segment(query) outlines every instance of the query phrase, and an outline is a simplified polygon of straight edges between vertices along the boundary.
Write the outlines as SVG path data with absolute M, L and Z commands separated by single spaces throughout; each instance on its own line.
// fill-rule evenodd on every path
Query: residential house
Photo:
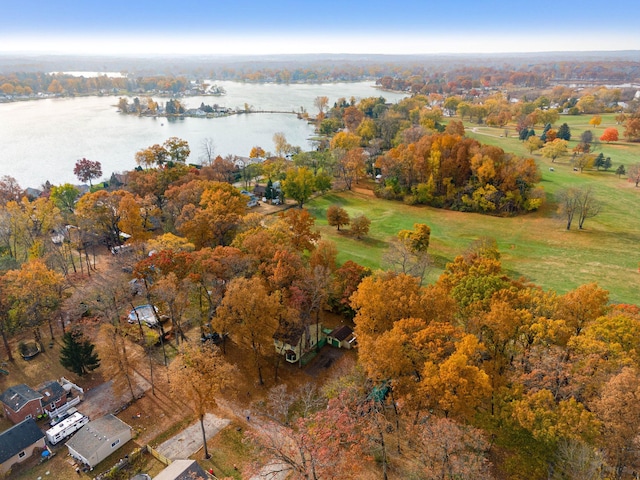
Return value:
M 198 464 L 195 460 L 174 460 L 153 479 L 156 480 L 207 480 L 211 478 Z
M 327 343 L 332 346 L 337 348 L 341 348 L 350 349 L 356 346 L 356 338 L 351 327 L 347 325 L 342 325 L 335 328 L 329 333 L 327 335 Z
M 130 426 L 112 414 L 109 414 L 90 422 L 80 429 L 66 444 L 70 455 L 77 460 L 90 467 L 93 468 L 132 438 L 132 430 Z
M 286 361 L 290 363 L 295 363 L 301 360 L 301 357 L 315 347 L 325 339 L 325 335 L 322 331 L 321 323 L 317 323 L 308 326 L 283 324 L 278 330 L 274 336 L 274 345 L 277 353 L 284 356 Z
M 33 418 L 37 418 L 44 413 L 41 402 L 42 394 L 25 384 L 20 384 L 7 388 L 0 396 L 0 401 L 2 402 L 5 415 L 9 419 L 16 425 L 26 419 Z
M 57 410 L 65 404 L 67 403 L 67 392 L 58 381 L 52 380 L 54 381 L 48 381 L 42 384 L 38 389 L 38 391 L 41 396 L 41 403 L 43 411 L 48 412 Z
M 43 450 L 46 448 L 45 441 L 45 435 L 37 425 L 33 418 L 29 418 L 0 433 L 0 476 L 4 476 L 15 464 L 23 462 L 30 458 L 37 449 Z

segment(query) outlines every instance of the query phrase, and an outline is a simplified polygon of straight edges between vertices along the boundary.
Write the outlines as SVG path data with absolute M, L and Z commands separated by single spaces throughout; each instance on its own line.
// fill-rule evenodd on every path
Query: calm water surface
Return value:
M 38 187 L 47 180 L 54 184 L 78 182 L 72 171 L 77 159 L 84 157 L 101 162 L 104 176 L 108 178 L 112 173 L 136 168 L 134 156 L 137 151 L 175 136 L 187 140 L 191 148 L 190 163 L 198 163 L 204 152 L 202 145 L 207 138 L 213 139 L 216 154 L 248 156 L 252 146 L 259 145 L 267 151 L 273 151 L 273 133 L 283 132 L 290 144 L 306 149 L 312 148 L 308 138 L 313 135 L 313 127 L 291 114 L 264 114 L 236 115 L 213 119 L 191 118 L 175 119 L 138 117 L 118 114 L 115 106 L 119 97 L 83 97 L 66 99 L 54 99 L 0 104 L 0 175 L 12 175 L 24 187 Z M 301 107 L 314 115 L 317 110 L 313 103 L 317 96 L 328 96 L 330 105 L 341 97 L 357 99 L 381 95 L 394 104 L 405 95 L 375 90 L 371 82 L 306 85 L 247 84 L 232 82 L 215 82 L 227 90 L 227 95 L 220 97 L 196 97 L 181 99 L 187 108 L 198 107 L 201 103 L 243 108 L 246 102 L 255 110 L 300 111 Z M 155 99 L 163 103 L 167 99 Z

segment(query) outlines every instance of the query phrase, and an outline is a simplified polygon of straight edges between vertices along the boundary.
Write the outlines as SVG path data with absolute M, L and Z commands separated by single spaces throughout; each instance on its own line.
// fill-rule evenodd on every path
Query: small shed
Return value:
M 355 346 L 356 338 L 351 327 L 347 325 L 342 325 L 333 329 L 327 336 L 327 342 L 332 346 L 338 348 L 352 349 Z
M 77 460 L 90 467 L 93 468 L 132 438 L 132 434 L 131 427 L 111 413 L 105 416 L 90 422 L 77 432 L 66 444 L 70 455 Z
M 15 464 L 23 462 L 30 458 L 36 449 L 45 450 L 45 436 L 38 426 L 33 418 L 29 418 L 6 430 L 0 434 L 0 476 L 4 476 Z

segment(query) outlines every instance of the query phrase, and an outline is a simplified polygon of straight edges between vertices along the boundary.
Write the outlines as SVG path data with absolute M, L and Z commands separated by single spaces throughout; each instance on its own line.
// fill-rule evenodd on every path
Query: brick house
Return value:
M 59 382 L 55 381 L 47 381 L 36 390 L 25 384 L 14 385 L 6 389 L 0 396 L 5 415 L 9 419 L 15 424 L 19 423 L 26 419 L 31 418 L 37 419 L 40 415 L 47 414 L 46 410 L 54 410 L 67 403 L 67 393 Z

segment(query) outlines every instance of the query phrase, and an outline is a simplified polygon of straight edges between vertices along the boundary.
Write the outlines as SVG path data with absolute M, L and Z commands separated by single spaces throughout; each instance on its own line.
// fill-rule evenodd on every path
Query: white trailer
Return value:
M 89 418 L 79 412 L 75 412 L 70 417 L 66 418 L 45 432 L 47 439 L 53 446 L 62 440 L 63 440 L 81 428 L 89 422 Z

